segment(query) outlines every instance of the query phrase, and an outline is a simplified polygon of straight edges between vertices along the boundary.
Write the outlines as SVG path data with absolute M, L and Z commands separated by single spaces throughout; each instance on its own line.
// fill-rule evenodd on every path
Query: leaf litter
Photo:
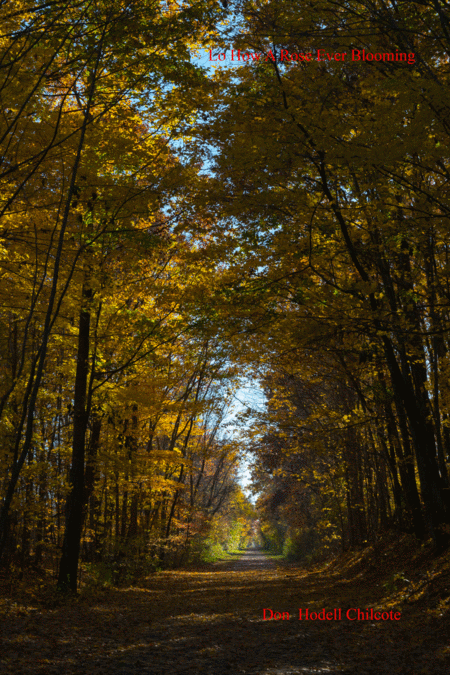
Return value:
M 2 603 L 1 627 L 0 672 L 18 675 L 107 675 L 185 675 L 227 675 L 231 673 L 255 675 L 311 675 L 315 673 L 349 675 L 364 674 L 441 675 L 450 673 L 449 588 L 449 562 L 445 557 L 424 573 L 417 559 L 405 557 L 404 571 L 398 572 L 399 559 L 390 569 L 391 555 L 388 550 L 347 555 L 334 562 L 308 569 L 270 559 L 257 551 L 248 551 L 238 559 L 187 570 L 165 571 L 146 578 L 140 586 L 120 589 L 111 588 L 84 594 L 68 603 L 46 606 L 29 598 L 28 604 L 7 600 Z M 350 607 L 401 611 L 400 621 L 350 621 L 344 617 Z M 299 621 L 299 607 L 312 611 L 342 609 L 342 621 Z M 263 608 L 290 615 L 289 620 L 263 620 Z

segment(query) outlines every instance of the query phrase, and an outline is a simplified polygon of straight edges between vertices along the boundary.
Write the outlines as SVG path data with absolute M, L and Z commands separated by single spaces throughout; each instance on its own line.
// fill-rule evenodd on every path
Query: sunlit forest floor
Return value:
M 53 599 L 51 595 L 27 594 L 25 587 L 2 600 L 0 662 L 1 673 L 30 674 L 149 675 L 193 673 L 203 675 L 246 673 L 253 675 L 287 675 L 315 673 L 365 674 L 396 673 L 413 675 L 450 672 L 449 602 L 450 598 L 449 555 L 433 559 L 427 549 L 419 553 L 406 540 L 386 542 L 377 549 L 369 549 L 308 570 L 250 551 L 230 561 L 224 561 L 192 570 L 161 572 L 146 579 L 137 587 L 84 591 L 79 598 L 63 603 Z M 350 621 L 344 617 L 350 607 L 402 612 L 400 621 Z M 299 621 L 299 607 L 312 611 L 342 609 L 342 621 Z M 288 620 L 263 620 L 263 608 L 291 614 Z

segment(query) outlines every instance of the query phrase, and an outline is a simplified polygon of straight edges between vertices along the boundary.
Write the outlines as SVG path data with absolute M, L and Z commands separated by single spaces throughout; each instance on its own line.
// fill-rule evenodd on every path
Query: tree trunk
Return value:
M 70 489 L 66 503 L 66 512 L 65 531 L 59 571 L 58 584 L 58 590 L 77 592 L 77 582 L 79 558 L 85 500 L 84 480 L 85 476 L 85 442 L 88 418 L 86 403 L 87 395 L 87 383 L 89 366 L 90 310 L 89 304 L 92 297 L 92 291 L 86 277 L 82 292 L 82 307 L 80 312 L 76 375 L 75 380 L 73 433 L 72 460 L 70 474 Z

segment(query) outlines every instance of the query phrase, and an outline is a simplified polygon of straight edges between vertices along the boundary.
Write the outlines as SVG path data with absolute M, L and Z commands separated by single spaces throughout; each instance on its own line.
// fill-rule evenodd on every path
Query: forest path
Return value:
M 235 571 L 258 570 L 262 571 L 265 570 L 274 569 L 276 565 L 272 559 L 268 557 L 262 552 L 258 550 L 248 550 L 242 553 L 236 554 L 236 560 L 232 560 L 220 561 L 214 565 L 215 568 L 222 571 Z
M 252 550 L 232 562 L 221 562 L 198 570 L 166 571 L 151 577 L 140 587 L 108 590 L 83 597 L 71 604 L 46 610 L 12 606 L 6 621 L 1 616 L 3 639 L 0 649 L 0 672 L 17 675 L 224 675 L 306 675 L 316 673 L 348 675 L 420 675 L 426 673 L 439 675 L 450 672 L 449 661 L 441 655 L 449 641 L 427 619 L 424 607 L 422 620 L 415 607 L 405 611 L 400 621 L 349 621 L 344 614 L 349 607 L 366 608 L 375 589 L 356 576 L 348 578 L 330 568 L 312 571 L 275 562 Z M 342 621 L 299 621 L 299 608 L 328 611 L 341 607 Z M 289 613 L 289 620 L 263 620 L 263 608 Z M 394 608 L 377 606 L 388 611 Z

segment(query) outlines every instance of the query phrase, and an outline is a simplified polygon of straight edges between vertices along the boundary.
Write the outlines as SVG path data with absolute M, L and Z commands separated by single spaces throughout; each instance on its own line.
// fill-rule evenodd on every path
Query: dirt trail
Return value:
M 276 567 L 274 562 L 260 551 L 254 550 L 250 550 L 238 555 L 235 561 L 231 561 L 220 562 L 215 565 L 216 568 L 225 571 L 237 571 L 258 570 L 262 571 L 272 569 Z
M 276 565 L 259 553 L 251 551 L 237 560 L 194 571 L 169 571 L 151 577 L 142 587 L 106 591 L 95 598 L 81 600 L 70 606 L 49 610 L 15 609 L 3 624 L 3 643 L 0 647 L 0 672 L 17 675 L 166 675 L 225 675 L 246 673 L 250 675 L 303 675 L 317 673 L 348 675 L 420 675 L 424 673 L 439 675 L 450 672 L 449 663 L 443 655 L 445 644 L 442 635 L 427 619 L 425 608 L 422 616 L 406 612 L 400 621 L 350 621 L 344 617 L 349 607 L 364 608 L 369 589 L 357 579 L 345 579 L 331 572 L 312 573 L 293 567 Z M 314 610 L 342 608 L 342 620 L 318 621 L 299 621 L 299 608 Z M 263 608 L 286 614 L 284 620 L 263 620 Z

